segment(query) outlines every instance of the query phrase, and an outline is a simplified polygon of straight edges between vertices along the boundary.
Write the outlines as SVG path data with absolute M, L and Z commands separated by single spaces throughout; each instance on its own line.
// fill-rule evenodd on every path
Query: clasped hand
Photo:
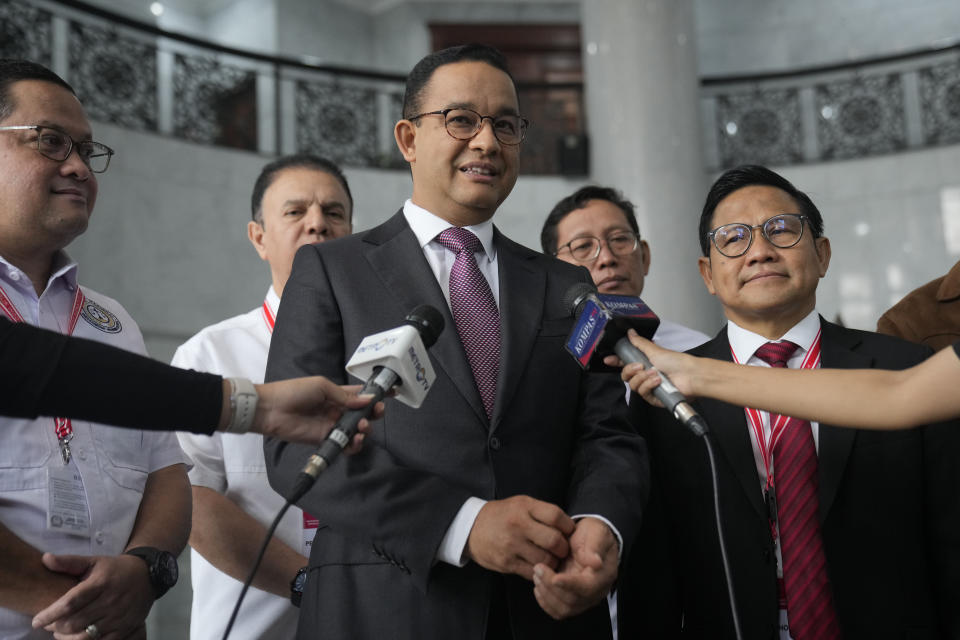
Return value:
M 507 499 L 487 502 L 477 516 L 467 542 L 467 554 L 473 561 L 490 570 L 519 575 L 534 583 L 534 594 L 541 607 L 553 618 L 562 619 L 581 613 L 601 601 L 609 592 L 617 576 L 618 558 L 618 542 L 607 524 L 597 518 L 585 517 L 575 521 L 555 505 L 526 496 L 515 496 Z

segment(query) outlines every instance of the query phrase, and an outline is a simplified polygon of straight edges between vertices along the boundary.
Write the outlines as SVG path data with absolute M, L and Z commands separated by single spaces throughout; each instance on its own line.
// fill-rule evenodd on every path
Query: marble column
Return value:
M 591 179 L 599 184 L 617 187 L 635 204 L 641 233 L 651 246 L 652 263 L 642 297 L 661 317 L 713 334 L 723 321 L 719 306 L 706 291 L 698 272 L 696 258 L 700 255 L 697 234 L 698 219 L 709 182 L 702 163 L 697 64 L 692 0 L 582 0 L 581 26 L 584 55 L 586 109 L 590 142 Z

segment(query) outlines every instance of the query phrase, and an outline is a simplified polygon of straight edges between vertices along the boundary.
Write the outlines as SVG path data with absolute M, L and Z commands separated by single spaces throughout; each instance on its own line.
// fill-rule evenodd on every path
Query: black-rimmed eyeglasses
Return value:
M 102 173 L 106 171 L 114 151 L 105 145 L 91 140 L 76 141 L 65 133 L 57 129 L 40 125 L 15 125 L 11 126 L 0 126 L 0 131 L 13 131 L 32 130 L 36 132 L 36 148 L 40 154 L 54 161 L 63 162 L 68 158 L 72 150 L 76 148 L 79 158 L 93 173 Z
M 565 247 L 576 261 L 583 263 L 593 262 L 599 255 L 604 241 L 594 236 L 583 236 L 574 239 L 558 248 L 554 255 L 558 255 Z M 613 232 L 605 238 L 606 244 L 612 254 L 621 257 L 631 254 L 636 250 L 639 244 L 639 235 L 631 232 Z
M 494 135 L 499 142 L 508 145 L 517 145 L 522 141 L 529 123 L 527 119 L 517 115 L 508 115 L 496 116 L 482 115 L 470 109 L 462 108 L 449 108 L 441 110 L 426 112 L 409 117 L 407 120 L 413 121 L 428 115 L 439 115 L 443 117 L 446 130 L 451 137 L 460 140 L 468 140 L 477 135 L 482 127 L 484 120 L 490 120 Z
M 770 218 L 758 225 L 749 225 L 745 223 L 734 223 L 723 225 L 709 232 L 708 237 L 712 239 L 715 247 L 721 254 L 729 258 L 734 258 L 744 255 L 752 245 L 754 235 L 752 230 L 760 229 L 764 238 L 775 247 L 784 249 L 793 247 L 799 242 L 803 234 L 804 223 L 807 219 L 806 215 L 787 213 L 777 215 Z

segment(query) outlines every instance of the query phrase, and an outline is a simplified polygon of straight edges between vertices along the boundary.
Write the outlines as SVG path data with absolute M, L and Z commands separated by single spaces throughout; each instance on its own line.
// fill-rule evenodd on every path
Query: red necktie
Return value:
M 787 423 L 778 431 L 773 433 L 774 480 L 777 502 L 777 512 L 783 567 L 783 580 L 786 597 L 790 634 L 794 640 L 828 640 L 842 637 L 832 599 L 818 515 L 818 495 L 817 454 L 809 422 L 787 417 Z M 776 343 L 767 343 L 759 348 L 755 355 L 773 367 L 785 368 L 787 361 L 798 346 L 787 341 Z M 780 416 L 771 413 L 771 428 Z
M 492 418 L 500 358 L 500 318 L 498 309 L 488 282 L 479 269 L 474 254 L 482 249 L 482 245 L 476 236 L 468 230 L 452 226 L 435 237 L 438 242 L 457 255 L 450 273 L 449 288 L 452 314 L 488 418 Z

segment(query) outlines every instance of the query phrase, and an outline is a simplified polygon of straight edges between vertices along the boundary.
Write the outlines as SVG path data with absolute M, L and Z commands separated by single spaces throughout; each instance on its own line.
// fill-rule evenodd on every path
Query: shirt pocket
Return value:
M 43 488 L 46 482 L 46 466 L 56 452 L 56 440 L 52 418 L 40 418 L 35 420 L 1 419 L 0 427 L 3 431 L 0 435 L 0 491 L 14 491 Z
M 144 446 L 143 433 L 137 430 L 124 429 L 98 425 L 89 425 L 93 432 L 93 438 L 101 460 L 101 467 L 106 475 L 112 479 L 117 485 L 140 492 L 144 489 L 149 471 L 149 461 L 150 453 Z

